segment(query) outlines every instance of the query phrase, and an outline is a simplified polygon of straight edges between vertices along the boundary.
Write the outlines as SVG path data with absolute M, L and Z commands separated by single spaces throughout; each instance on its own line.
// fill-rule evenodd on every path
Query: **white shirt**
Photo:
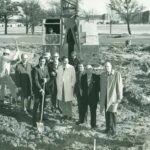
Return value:
M 0 77 L 2 77 L 6 75 L 9 75 L 10 73 L 11 66 L 11 62 L 12 60 L 16 60 L 19 54 L 19 52 L 16 52 L 15 56 L 11 57 L 13 56 L 8 55 L 4 56 L 6 55 L 2 55 L 0 58 Z

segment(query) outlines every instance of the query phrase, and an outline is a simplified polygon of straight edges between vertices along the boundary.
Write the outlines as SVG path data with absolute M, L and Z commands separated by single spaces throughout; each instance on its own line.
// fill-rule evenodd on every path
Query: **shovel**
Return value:
M 40 122 L 36 122 L 38 131 L 41 133 L 44 131 L 44 125 L 42 121 L 43 117 L 44 101 L 45 94 L 42 94 L 42 100 L 41 111 L 40 118 Z M 45 81 L 44 84 L 43 90 L 45 91 Z

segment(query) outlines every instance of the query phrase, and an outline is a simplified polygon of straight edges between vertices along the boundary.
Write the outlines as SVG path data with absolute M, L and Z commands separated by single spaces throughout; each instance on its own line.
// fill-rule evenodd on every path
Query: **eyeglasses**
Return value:
M 11 55 L 8 53 L 3 53 L 3 55 Z

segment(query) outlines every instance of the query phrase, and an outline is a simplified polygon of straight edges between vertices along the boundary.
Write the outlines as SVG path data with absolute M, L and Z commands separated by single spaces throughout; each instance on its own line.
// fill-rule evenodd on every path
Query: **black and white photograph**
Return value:
M 150 150 L 150 0 L 44 0 L 0 0 L 0 150 Z

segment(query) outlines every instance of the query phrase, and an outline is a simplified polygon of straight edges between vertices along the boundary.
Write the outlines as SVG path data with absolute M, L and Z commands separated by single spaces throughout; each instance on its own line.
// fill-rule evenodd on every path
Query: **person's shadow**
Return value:
M 24 122 L 30 125 L 31 125 L 32 121 L 32 114 L 25 114 L 24 111 L 23 112 L 20 108 L 19 110 L 18 107 L 14 104 L 8 103 L 4 104 L 6 103 L 1 103 L 0 106 L 0 114 L 5 115 L 3 116 L 11 117 L 15 118 L 18 122 Z

